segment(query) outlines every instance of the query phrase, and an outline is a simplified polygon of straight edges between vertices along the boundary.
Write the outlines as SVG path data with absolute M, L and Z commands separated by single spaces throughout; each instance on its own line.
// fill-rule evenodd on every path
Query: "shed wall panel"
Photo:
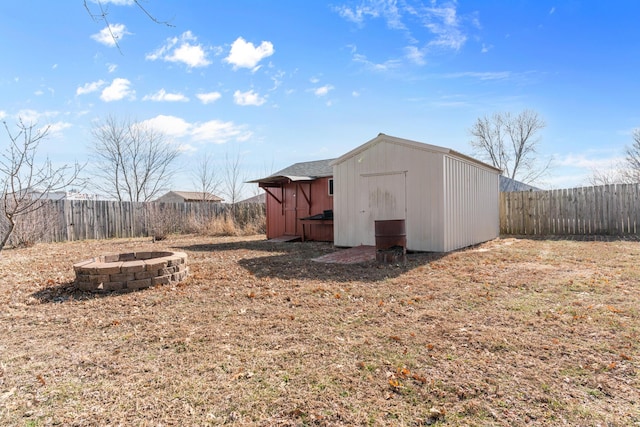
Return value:
M 444 237 L 444 251 L 450 251 L 496 238 L 499 234 L 499 175 L 494 171 L 482 168 L 451 156 L 445 156 L 444 191 L 445 218 Z
M 382 141 L 334 166 L 335 191 L 334 210 L 334 241 L 337 246 L 355 246 L 375 243 L 375 234 L 374 221 L 382 219 L 406 219 L 407 245 L 409 250 L 438 251 L 443 247 L 442 230 L 443 226 L 442 183 L 442 154 Z M 380 210 L 378 203 L 382 198 L 394 205 Z

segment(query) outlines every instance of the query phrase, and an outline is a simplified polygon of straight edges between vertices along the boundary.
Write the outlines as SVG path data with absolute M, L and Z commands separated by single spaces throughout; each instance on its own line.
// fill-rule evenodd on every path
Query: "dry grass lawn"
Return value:
M 640 244 L 636 241 L 598 241 L 501 239 L 449 254 L 409 254 L 407 266 L 378 268 L 374 263 L 355 265 L 318 264 L 310 259 L 336 250 L 327 243 L 269 243 L 262 236 L 234 238 L 176 236 L 154 244 L 141 239 L 44 244 L 2 252 L 0 259 L 0 426 L 105 426 L 236 425 L 240 426 L 377 425 L 515 426 L 520 425 L 640 426 Z M 177 286 L 164 286 L 126 294 L 96 295 L 73 290 L 73 263 L 99 254 L 140 250 L 147 248 L 186 251 L 191 275 Z

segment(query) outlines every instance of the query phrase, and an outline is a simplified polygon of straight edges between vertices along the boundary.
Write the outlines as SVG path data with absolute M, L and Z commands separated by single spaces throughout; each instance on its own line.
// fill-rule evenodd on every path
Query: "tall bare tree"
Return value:
M 192 172 L 192 181 L 198 192 L 202 193 L 202 200 L 207 200 L 208 194 L 216 195 L 222 184 L 222 175 L 216 167 L 213 156 L 209 153 L 207 153 L 201 157 L 199 161 L 195 166 Z
M 20 118 L 17 124 L 17 132 L 12 132 L 7 123 L 2 121 L 9 139 L 8 147 L 0 153 L 0 196 L 2 200 L 0 209 L 2 213 L 4 225 L 0 224 L 0 252 L 5 247 L 13 231 L 19 218 L 36 211 L 44 206 L 43 201 L 50 193 L 60 191 L 78 180 L 82 167 L 77 162 L 74 166 L 64 165 L 56 168 L 48 158 L 40 164 L 35 163 L 40 142 L 45 139 L 49 131 L 49 127 L 37 128 L 35 124 L 25 124 Z
M 470 143 L 474 150 L 476 155 L 503 171 L 504 176 L 527 183 L 535 182 L 549 170 L 550 161 L 541 164 L 537 150 L 540 140 L 538 133 L 546 126 L 545 122 L 535 111 L 525 110 L 516 115 L 506 112 L 498 112 L 489 117 L 485 116 L 477 119 L 476 123 L 471 127 L 470 132 L 473 138 Z
M 225 156 L 224 179 L 224 193 L 227 198 L 227 202 L 231 204 L 235 207 L 235 205 L 239 200 L 242 194 L 245 184 L 241 176 L 242 170 L 241 154 L 237 152 L 236 156 L 232 157 L 231 158 L 228 153 Z
M 103 122 L 97 124 L 92 130 L 93 138 L 92 154 L 96 163 L 95 172 L 100 181 L 95 184 L 98 189 L 120 201 L 148 201 L 155 197 L 166 188 L 175 171 L 174 164 L 180 153 L 178 147 L 173 145 L 163 133 L 143 123 L 126 120 L 119 120 L 112 116 L 108 116 Z

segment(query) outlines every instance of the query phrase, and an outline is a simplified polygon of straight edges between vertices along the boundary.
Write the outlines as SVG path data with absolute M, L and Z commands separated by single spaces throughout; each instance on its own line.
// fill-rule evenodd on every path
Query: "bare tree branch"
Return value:
M 537 135 L 546 125 L 542 118 L 535 112 L 531 110 L 525 110 L 515 116 L 508 112 L 504 113 L 494 113 L 491 118 L 485 117 L 479 118 L 469 131 L 473 138 L 470 143 L 477 155 L 494 166 L 502 170 L 503 174 L 512 179 L 516 179 L 526 183 L 534 182 L 547 172 L 550 166 L 550 160 L 541 166 L 538 162 L 538 154 L 537 149 L 540 139 Z
M 592 169 L 591 174 L 587 179 L 591 185 L 622 184 L 631 184 L 640 183 L 640 128 L 635 128 L 632 133 L 633 143 L 625 148 L 625 156 L 624 160 L 613 164 L 608 168 L 598 169 L 596 168 Z
M 118 39 L 112 31 L 108 16 L 109 13 L 108 8 L 103 6 L 103 1 L 99 0 L 83 0 L 84 7 L 91 18 L 96 22 L 103 22 L 108 30 L 113 40 L 115 45 L 122 54 L 118 40 Z M 164 25 L 168 27 L 173 27 L 175 26 L 168 21 L 162 21 L 158 19 L 145 8 L 142 5 L 139 0 L 133 0 L 134 4 L 153 22 L 160 25 Z M 88 3 L 95 3 L 100 11 L 95 12 Z
M 109 196 L 121 201 L 148 201 L 156 197 L 161 191 L 165 189 L 174 173 L 174 163 L 180 153 L 179 149 L 171 144 L 163 133 L 142 123 L 125 120 L 119 121 L 112 116 L 108 116 L 104 122 L 95 126 L 92 131 L 93 137 L 92 154 L 97 166 L 96 175 L 99 179 L 94 185 Z
M 208 200 L 208 195 L 211 194 L 216 195 L 222 185 L 222 178 L 219 172 L 216 168 L 213 160 L 213 156 L 209 153 L 208 153 L 201 157 L 199 162 L 195 166 L 192 172 L 192 181 L 197 191 L 202 193 L 202 200 Z
M 239 152 L 235 157 L 231 158 L 227 153 L 225 156 L 224 181 L 225 188 L 224 192 L 228 199 L 226 200 L 234 206 L 238 202 L 244 188 L 244 182 L 241 177 L 242 167 L 241 156 Z
M 2 122 L 9 138 L 8 148 L 0 154 L 0 195 L 2 199 L 1 211 L 7 225 L 0 228 L 0 252 L 4 247 L 15 228 L 17 219 L 43 207 L 42 201 L 47 198 L 50 193 L 62 190 L 78 180 L 83 167 L 76 163 L 73 167 L 66 165 L 59 167 L 55 167 L 48 158 L 40 165 L 36 165 L 35 160 L 40 142 L 45 139 L 49 131 L 49 126 L 39 130 L 34 123 L 27 125 L 19 118 L 17 133 L 13 133 L 6 122 Z

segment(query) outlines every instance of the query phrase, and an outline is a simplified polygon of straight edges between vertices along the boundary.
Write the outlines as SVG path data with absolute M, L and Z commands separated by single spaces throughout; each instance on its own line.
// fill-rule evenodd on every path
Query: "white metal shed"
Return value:
M 386 135 L 380 135 L 333 161 L 334 185 L 334 245 L 347 247 L 375 244 L 374 221 L 405 219 L 407 250 L 446 252 L 496 238 L 499 234 L 499 180 L 500 170 L 470 157 L 449 149 Z

